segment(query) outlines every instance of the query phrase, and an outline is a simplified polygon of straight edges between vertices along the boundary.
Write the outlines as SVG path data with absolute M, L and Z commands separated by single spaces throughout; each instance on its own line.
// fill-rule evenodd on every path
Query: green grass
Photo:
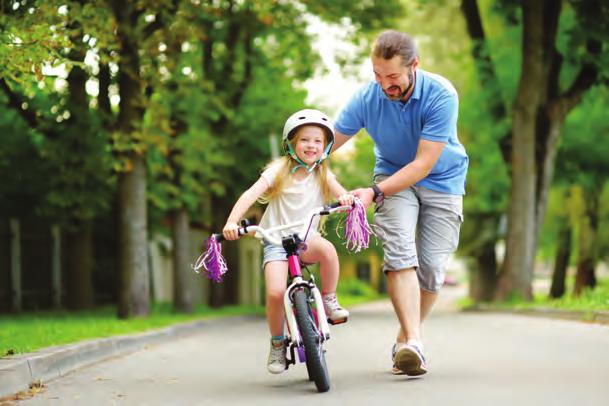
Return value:
M 84 312 L 52 311 L 24 313 L 20 315 L 0 315 L 0 357 L 9 354 L 17 354 L 30 352 L 46 347 L 71 343 L 89 339 L 141 332 L 166 327 L 173 324 L 216 317 L 257 314 L 264 315 L 264 306 L 228 306 L 216 309 L 200 306 L 190 315 L 174 313 L 169 304 L 154 304 L 150 317 L 122 320 L 116 319 L 116 309 L 111 306 Z M 338 292 L 341 305 L 347 308 L 354 305 L 371 301 L 382 297 L 366 284 L 358 281 L 341 283 L 345 285 Z
M 172 313 L 170 305 L 158 304 L 153 306 L 150 317 L 122 320 L 116 319 L 116 311 L 114 307 L 106 307 L 89 311 L 78 312 L 56 311 L 26 313 L 19 315 L 0 315 L 0 356 L 30 352 L 41 348 L 77 342 L 88 339 L 106 337 L 139 332 L 166 327 L 173 324 L 201 319 L 225 316 L 252 314 L 264 314 L 264 307 L 229 306 L 218 309 L 212 309 L 200 306 L 191 315 Z
M 567 290 L 564 296 L 558 299 L 549 299 L 547 292 L 539 293 L 535 293 L 533 301 L 526 301 L 520 298 L 515 297 L 503 302 L 492 303 L 491 306 L 500 309 L 509 309 L 522 310 L 538 308 L 551 308 L 575 311 L 609 311 L 609 279 L 599 280 L 595 289 L 586 289 L 579 297 L 571 296 L 573 281 L 569 280 L 567 286 Z M 473 307 L 473 302 L 468 298 L 464 298 L 459 303 L 461 308 Z

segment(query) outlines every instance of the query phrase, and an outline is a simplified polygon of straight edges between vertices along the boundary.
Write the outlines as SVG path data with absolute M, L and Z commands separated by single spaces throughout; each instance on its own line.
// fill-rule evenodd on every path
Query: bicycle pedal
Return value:
M 348 318 L 341 319 L 335 320 L 333 320 L 329 318 L 327 320 L 329 324 L 334 325 L 342 324 L 347 322 L 348 320 Z

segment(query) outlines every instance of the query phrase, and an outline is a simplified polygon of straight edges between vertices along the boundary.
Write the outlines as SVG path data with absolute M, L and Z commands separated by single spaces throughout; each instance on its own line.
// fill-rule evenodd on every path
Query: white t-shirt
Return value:
M 318 174 L 316 170 L 306 176 L 307 177 L 300 181 L 293 178 L 285 184 L 281 192 L 277 197 L 270 201 L 261 219 L 260 224 L 263 228 L 270 228 L 303 220 L 311 210 L 324 204 L 322 192 L 317 180 Z M 261 175 L 268 182 L 271 187 L 283 162 L 279 161 L 265 170 Z M 283 237 L 294 233 L 300 231 L 302 226 L 299 226 L 294 228 L 281 230 L 273 233 L 276 237 Z M 307 239 L 318 234 L 319 217 L 317 215 L 312 224 Z M 334 176 L 331 172 L 329 176 Z

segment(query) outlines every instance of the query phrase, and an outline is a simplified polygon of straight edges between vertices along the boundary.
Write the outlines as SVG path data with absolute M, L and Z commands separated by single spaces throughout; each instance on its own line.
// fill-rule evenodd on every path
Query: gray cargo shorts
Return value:
M 438 292 L 443 284 L 445 276 L 445 263 L 458 246 L 460 227 L 463 221 L 462 196 L 438 192 L 419 186 L 413 186 L 385 198 L 381 206 L 375 209 L 374 223 L 381 229 L 376 232 L 383 243 L 384 251 L 384 272 L 396 271 L 415 267 L 421 289 L 432 292 Z M 374 180 L 377 184 L 388 176 L 376 175 Z

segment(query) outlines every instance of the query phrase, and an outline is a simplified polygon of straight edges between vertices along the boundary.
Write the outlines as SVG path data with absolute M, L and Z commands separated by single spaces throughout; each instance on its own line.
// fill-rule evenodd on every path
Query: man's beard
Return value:
M 383 89 L 383 91 L 387 97 L 391 100 L 398 100 L 402 98 L 403 97 L 403 93 L 402 89 L 398 86 L 394 85 L 390 87 L 387 90 Z M 389 90 L 393 90 L 394 89 L 398 90 L 396 91 L 398 92 L 389 93 Z
M 403 91 L 400 86 L 396 85 L 392 85 L 386 90 L 382 89 L 386 96 L 392 101 L 399 100 L 403 99 L 411 89 L 414 84 L 414 74 L 412 70 L 409 70 L 408 76 L 409 80 L 409 84 Z M 391 94 L 387 92 L 392 89 L 396 89 L 400 92 L 395 92 Z

